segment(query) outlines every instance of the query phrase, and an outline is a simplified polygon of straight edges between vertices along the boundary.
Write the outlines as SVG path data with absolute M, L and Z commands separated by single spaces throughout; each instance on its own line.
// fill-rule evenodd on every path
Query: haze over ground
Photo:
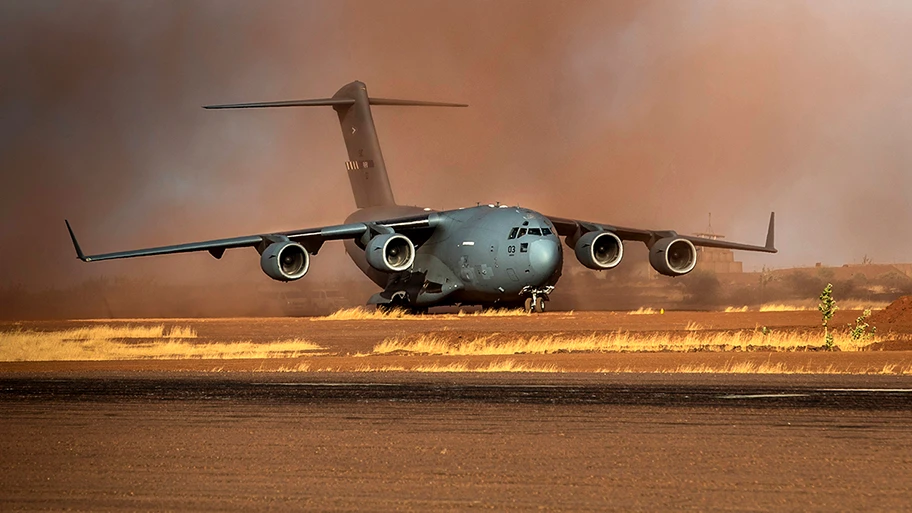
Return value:
M 738 254 L 748 268 L 860 262 L 865 255 L 879 262 L 908 261 L 912 240 L 912 172 L 912 4 L 901 1 L 604 2 L 498 1 L 427 2 L 251 2 L 217 0 L 186 2 L 6 2 L 0 5 L 0 221 L 0 286 L 18 282 L 31 289 L 78 282 L 91 277 L 125 275 L 188 283 L 265 280 L 253 250 L 231 250 L 218 262 L 205 253 L 92 264 L 76 261 L 62 221 L 69 217 L 86 251 L 101 252 L 339 223 L 354 207 L 344 166 L 346 156 L 335 114 L 330 108 L 211 112 L 199 107 L 210 103 L 328 97 L 347 81 L 363 80 L 375 96 L 467 102 L 469 109 L 374 108 L 374 116 L 396 197 L 402 203 L 452 208 L 496 201 L 527 206 L 554 215 L 691 233 L 704 230 L 711 211 L 715 230 L 741 242 L 762 243 L 768 211 L 777 211 L 779 256 Z M 357 273 L 337 247 L 313 259 L 311 280 Z

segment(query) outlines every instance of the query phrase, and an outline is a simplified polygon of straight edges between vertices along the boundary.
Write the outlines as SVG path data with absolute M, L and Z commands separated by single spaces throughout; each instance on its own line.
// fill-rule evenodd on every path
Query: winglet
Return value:
M 771 212 L 769 223 L 767 236 L 765 246 L 765 248 L 773 252 L 778 252 L 774 245 L 775 223 L 775 213 Z
M 68 220 L 65 220 L 66 225 L 77 255 L 77 258 L 84 262 L 88 262 L 90 259 L 87 258 L 82 251 L 78 243 L 73 231 L 68 222 Z

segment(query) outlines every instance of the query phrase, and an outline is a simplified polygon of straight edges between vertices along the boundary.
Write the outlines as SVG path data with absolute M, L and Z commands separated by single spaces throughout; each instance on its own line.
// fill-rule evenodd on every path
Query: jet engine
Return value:
M 261 266 L 264 272 L 272 279 L 285 282 L 300 279 L 306 274 L 309 268 L 309 255 L 303 246 L 297 243 L 289 241 L 275 242 L 268 246 L 261 256 Z
M 659 240 L 650 248 L 649 259 L 650 263 L 655 270 L 661 274 L 668 276 L 678 276 L 686 274 L 693 270 L 696 263 L 696 248 L 688 239 L 667 237 Z
M 370 240 L 365 249 L 366 253 L 366 258 L 370 266 L 379 271 L 388 273 L 404 271 L 412 266 L 415 256 L 415 247 L 409 238 L 401 234 L 391 233 L 377 235 Z
M 623 244 L 620 238 L 612 232 L 601 231 L 591 231 L 581 236 L 575 244 L 574 248 L 577 258 L 585 267 L 596 270 L 612 269 L 619 264 L 623 256 Z

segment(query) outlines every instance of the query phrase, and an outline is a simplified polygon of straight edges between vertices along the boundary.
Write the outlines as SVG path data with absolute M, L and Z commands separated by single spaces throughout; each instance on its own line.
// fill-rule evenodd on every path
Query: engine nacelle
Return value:
M 650 263 L 655 270 L 661 274 L 668 276 L 678 276 L 686 274 L 693 270 L 696 264 L 697 256 L 695 247 L 689 240 L 681 238 L 673 238 L 669 237 L 661 239 L 654 244 L 650 250 L 649 259 Z
M 309 269 L 309 255 L 303 246 L 294 242 L 286 241 L 284 242 L 275 242 L 268 246 L 261 256 L 261 269 L 272 279 L 285 282 L 299 279 L 305 275 Z
M 391 233 L 377 235 L 370 240 L 365 249 L 367 260 L 370 266 L 379 271 L 388 273 L 404 271 L 413 265 L 415 257 L 415 247 L 409 238 L 401 234 Z
M 623 256 L 623 243 L 617 235 L 611 232 L 592 231 L 582 235 L 574 245 L 576 257 L 585 267 L 596 270 L 612 269 L 619 264 Z

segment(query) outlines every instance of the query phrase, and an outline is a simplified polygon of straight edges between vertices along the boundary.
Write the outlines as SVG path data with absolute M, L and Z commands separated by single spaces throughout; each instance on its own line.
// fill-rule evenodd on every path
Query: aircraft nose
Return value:
M 561 249 L 557 242 L 553 240 L 544 238 L 531 242 L 529 250 L 529 262 L 532 269 L 535 274 L 542 279 L 546 279 L 551 277 L 561 264 Z

